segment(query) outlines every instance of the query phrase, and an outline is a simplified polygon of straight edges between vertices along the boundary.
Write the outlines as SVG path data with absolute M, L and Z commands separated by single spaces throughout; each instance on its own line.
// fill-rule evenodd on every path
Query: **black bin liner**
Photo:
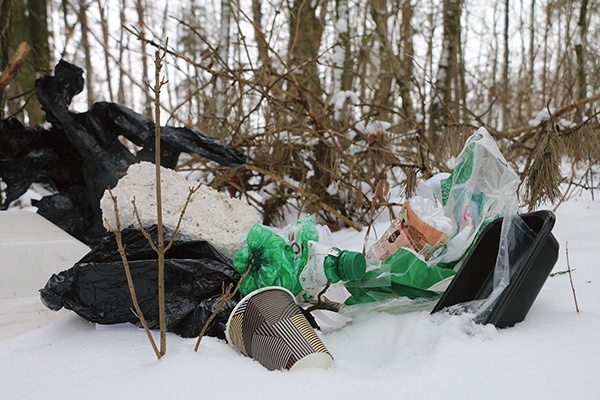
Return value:
M 197 337 L 205 323 L 221 299 L 222 285 L 236 284 L 241 278 L 229 259 L 204 240 L 194 240 L 178 235 L 165 256 L 165 291 L 167 330 L 183 337 Z M 51 276 L 45 287 L 40 290 L 42 303 L 54 311 L 64 308 L 73 311 L 88 321 L 104 324 L 112 324 L 129 322 L 141 326 L 138 317 L 133 314 L 133 305 L 122 260 L 118 252 L 114 235 L 110 233 L 103 238 L 102 242 L 71 268 Z M 158 263 L 156 254 L 140 230 L 127 227 L 122 233 L 138 301 L 150 329 L 159 329 L 158 306 Z M 223 339 L 228 316 L 239 300 L 239 295 L 228 301 L 212 322 L 206 334 Z M 156 244 L 157 230 L 155 225 L 147 229 Z M 171 232 L 165 228 L 165 244 L 171 236 Z
M 17 199 L 26 192 L 32 183 L 46 184 L 53 194 L 31 203 L 38 208 L 38 213 L 81 241 L 89 245 L 97 244 L 107 232 L 102 225 L 100 199 L 108 187 L 115 187 L 119 178 L 124 175 L 130 165 L 142 161 L 154 162 L 155 134 L 155 125 L 153 121 L 119 104 L 106 102 L 95 103 L 87 112 L 78 113 L 69 110 L 72 99 L 84 89 L 83 69 L 62 60 L 55 67 L 54 76 L 45 76 L 35 81 L 36 93 L 51 127 L 28 128 L 12 117 L 0 122 L 0 178 L 7 184 L 4 201 L 0 205 L 0 210 L 7 209 L 11 202 Z M 182 152 L 201 156 L 227 167 L 238 168 L 245 164 L 244 156 L 221 141 L 202 132 L 184 127 L 162 126 L 161 131 L 161 165 L 172 169 L 176 167 L 179 156 Z M 141 148 L 134 156 L 120 140 L 121 135 Z

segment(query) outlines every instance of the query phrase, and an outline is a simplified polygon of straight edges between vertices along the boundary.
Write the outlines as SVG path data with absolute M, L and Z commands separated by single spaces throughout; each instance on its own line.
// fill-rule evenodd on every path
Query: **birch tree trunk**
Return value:
M 441 57 L 439 64 L 435 85 L 436 92 L 430 111 L 430 132 L 433 144 L 437 141 L 438 132 L 444 123 L 451 121 L 457 121 L 459 110 L 459 98 L 455 98 L 455 92 L 453 88 L 459 85 L 458 66 L 458 62 L 459 46 L 461 45 L 460 24 L 463 0 L 444 0 L 443 7 L 443 37 Z
M 352 73 L 352 61 L 350 37 L 349 4 L 347 0 L 336 0 L 335 31 L 335 44 L 333 48 L 333 94 L 343 91 L 351 90 L 353 74 Z

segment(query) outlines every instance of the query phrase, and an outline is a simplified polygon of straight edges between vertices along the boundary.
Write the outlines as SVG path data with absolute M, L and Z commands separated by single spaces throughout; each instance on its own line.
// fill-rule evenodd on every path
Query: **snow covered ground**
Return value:
M 0 324 L 0 398 L 9 400 L 24 399 L 287 399 L 559 399 L 600 399 L 600 310 L 600 269 L 598 262 L 600 202 L 592 200 L 585 194 L 561 205 L 556 212 L 557 218 L 553 233 L 561 246 L 554 272 L 566 271 L 568 257 L 580 312 L 577 313 L 568 274 L 558 274 L 548 279 L 525 320 L 511 328 L 499 330 L 492 326 L 475 325 L 463 316 L 431 315 L 425 311 L 396 315 L 372 312 L 355 317 L 350 324 L 338 330 L 320 334 L 335 360 L 330 370 L 268 371 L 257 362 L 243 356 L 225 342 L 212 338 L 204 338 L 198 352 L 193 351 L 195 340 L 168 334 L 167 355 L 157 362 L 143 331 L 133 329 L 99 329 L 71 312 L 39 312 L 23 323 Z M 364 235 L 348 230 L 334 233 L 336 244 L 344 248 L 361 250 Z

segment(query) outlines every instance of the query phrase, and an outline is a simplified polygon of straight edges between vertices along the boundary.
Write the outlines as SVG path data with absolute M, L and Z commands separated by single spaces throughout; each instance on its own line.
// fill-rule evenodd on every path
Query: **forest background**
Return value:
M 85 89 L 71 107 L 84 112 L 96 101 L 115 101 L 152 118 L 153 94 L 146 84 L 154 81 L 153 54 L 160 45 L 168 48 L 162 72 L 168 82 L 161 91 L 162 124 L 185 126 L 211 134 L 247 155 L 247 166 L 230 170 L 198 157 L 182 154 L 177 170 L 250 203 L 261 211 L 266 225 L 282 224 L 289 215 L 310 213 L 333 229 L 371 224 L 385 208 L 394 213 L 394 206 L 411 196 L 418 181 L 452 169 L 452 161 L 476 127 L 485 126 L 495 138 L 506 158 L 521 177 L 520 198 L 523 206 L 532 209 L 546 200 L 557 204 L 576 191 L 589 190 L 594 195 L 600 150 L 600 67 L 600 26 L 600 3 L 586 0 L 429 0 L 252 0 L 174 1 L 120 0 L 0 0 L 0 66 L 3 70 L 23 40 L 32 48 L 16 78 L 0 94 L 0 120 L 12 115 L 32 127 L 45 121 L 33 88 L 35 78 L 50 73 L 61 58 L 85 69 Z

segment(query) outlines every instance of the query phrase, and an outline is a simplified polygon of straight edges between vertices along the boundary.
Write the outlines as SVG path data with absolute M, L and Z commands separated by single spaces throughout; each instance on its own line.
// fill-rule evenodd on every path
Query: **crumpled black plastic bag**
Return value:
M 204 240 L 191 240 L 179 234 L 165 256 L 165 291 L 167 330 L 183 337 L 197 337 L 221 298 L 222 285 L 237 284 L 241 276 L 233 268 L 230 260 Z M 42 302 L 50 309 L 56 311 L 63 308 L 73 311 L 87 320 L 95 323 L 110 324 L 130 322 L 142 326 L 133 312 L 133 305 L 122 260 L 118 252 L 114 234 L 110 233 L 104 237 L 101 243 L 69 269 L 53 275 L 40 291 Z M 122 233 L 138 301 L 150 328 L 158 330 L 158 268 L 157 255 L 139 229 L 127 228 Z M 237 295 L 218 313 L 207 331 L 206 335 L 224 338 L 225 326 L 230 313 L 239 300 Z M 157 230 L 155 225 L 147 229 L 156 244 Z M 165 244 L 172 234 L 165 227 Z
M 11 118 L 4 120 L 0 126 L 0 177 L 6 183 L 5 198 L 0 206 L 0 210 L 7 209 L 10 203 L 26 192 L 32 183 L 46 184 L 55 194 L 31 203 L 38 208 L 38 213 L 88 245 L 97 244 L 106 232 L 102 225 L 100 200 L 107 187 L 115 187 L 119 178 L 124 175 L 129 165 L 142 161 L 154 161 L 154 133 L 155 125 L 153 121 L 119 104 L 104 102 L 95 103 L 88 112 L 78 113 L 69 110 L 72 99 L 84 89 L 83 69 L 61 60 L 55 67 L 54 76 L 45 76 L 35 81 L 36 94 L 46 114 L 47 121 L 53 126 L 49 129 L 24 127 L 18 120 Z M 174 169 L 180 154 L 184 152 L 199 155 L 227 167 L 241 167 L 245 162 L 244 156 L 217 139 L 201 132 L 183 127 L 163 126 L 161 130 L 161 166 Z M 121 135 L 142 148 L 135 156 L 118 140 Z

